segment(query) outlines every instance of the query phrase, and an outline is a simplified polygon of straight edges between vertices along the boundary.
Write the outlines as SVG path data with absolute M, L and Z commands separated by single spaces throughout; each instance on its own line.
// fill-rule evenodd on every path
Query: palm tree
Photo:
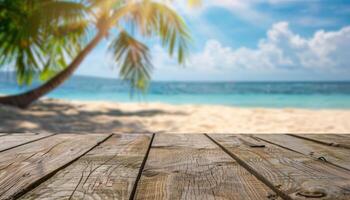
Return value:
M 69 78 L 93 49 L 105 38 L 112 41 L 109 49 L 120 69 L 119 73 L 121 78 L 129 82 L 132 87 L 145 90 L 151 78 L 152 65 L 149 48 L 137 38 L 146 39 L 152 37 L 159 38 L 163 46 L 167 48 L 171 57 L 176 53 L 179 64 L 183 63 L 188 53 L 187 45 L 190 38 L 186 25 L 178 14 L 166 4 L 150 0 L 83 0 L 82 2 L 61 0 L 0 0 L 0 67 L 6 64 L 14 66 L 20 83 L 30 83 L 35 73 L 40 73 L 41 77 L 48 79 L 45 83 L 34 89 L 24 93 L 12 96 L 0 97 L 0 103 L 25 108 L 44 95 L 56 88 Z M 91 33 L 95 34 L 89 42 L 85 42 Z M 193 3 L 199 0 L 188 0 Z M 67 66 L 66 61 L 72 59 Z

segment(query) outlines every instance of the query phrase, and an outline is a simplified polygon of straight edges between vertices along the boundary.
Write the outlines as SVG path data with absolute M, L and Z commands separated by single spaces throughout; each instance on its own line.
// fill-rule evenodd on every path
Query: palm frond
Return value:
M 133 88 L 136 88 L 144 91 L 147 89 L 150 79 L 151 79 L 150 74 L 153 68 L 150 60 L 151 56 L 148 47 L 124 31 L 122 31 L 116 39 L 112 43 L 110 46 L 110 49 L 112 52 L 115 60 L 118 64 L 120 68 L 120 77 L 124 80 L 129 82 Z
M 179 64 L 180 63 L 184 63 L 188 54 L 188 44 L 190 43 L 191 39 L 188 29 L 183 19 L 172 9 L 166 5 L 161 3 L 155 2 L 149 0 L 145 0 L 138 4 L 138 8 L 133 10 L 131 13 L 131 17 L 130 22 L 140 30 L 141 34 L 147 37 L 151 37 L 156 36 L 160 37 L 163 46 L 168 48 L 169 53 L 172 57 L 176 51 Z
M 142 1 L 133 1 L 125 2 L 114 9 L 108 22 L 113 24 L 119 28 L 126 23 L 131 24 L 134 30 L 138 30 L 143 37 L 159 37 L 164 47 L 168 49 L 170 56 L 172 56 L 177 53 L 178 63 L 184 63 L 188 54 L 188 44 L 191 40 L 188 29 L 183 19 L 173 10 L 165 4 L 149 0 L 144 0 Z M 143 44 L 131 36 L 123 30 L 113 42 L 110 49 L 112 50 L 115 60 L 120 66 L 120 75 L 122 79 L 130 81 L 132 87 L 143 90 L 147 87 L 148 83 L 151 79 L 150 74 L 153 68 L 150 59 L 150 53 L 148 48 Z
M 48 71 L 53 72 L 58 72 L 66 66 L 66 60 L 71 57 L 75 56 L 79 51 L 82 45 L 82 38 L 86 33 L 88 26 L 84 18 L 86 10 L 83 5 L 76 1 L 50 0 L 2 0 L 0 3 L 0 66 L 13 65 L 16 70 L 19 84 L 30 84 L 34 75 L 40 73 L 45 74 L 41 77 L 47 77 Z

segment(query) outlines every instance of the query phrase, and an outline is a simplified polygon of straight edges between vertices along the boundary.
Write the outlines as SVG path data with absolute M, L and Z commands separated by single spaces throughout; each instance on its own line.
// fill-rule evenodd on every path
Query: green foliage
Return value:
M 19 84 L 30 83 L 35 73 L 39 73 L 42 80 L 50 79 L 67 66 L 67 62 L 72 59 L 81 51 L 90 27 L 94 27 L 95 32 L 106 33 L 106 38 L 112 40 L 110 49 L 119 68 L 120 77 L 130 83 L 132 87 L 145 91 L 151 79 L 152 66 L 150 50 L 141 40 L 152 38 L 159 38 L 163 47 L 167 48 L 170 56 L 176 56 L 179 63 L 184 63 L 188 54 L 188 44 L 190 40 L 189 32 L 183 20 L 175 11 L 165 4 L 155 0 L 38 0 L 0 0 L 0 66 L 13 65 L 18 75 Z M 198 0 L 189 0 L 189 4 L 196 5 Z
M 169 55 L 172 56 L 177 52 L 177 58 L 179 63 L 184 63 L 188 54 L 188 44 L 190 40 L 190 36 L 187 28 L 182 18 L 173 10 L 164 4 L 147 0 L 143 1 L 129 4 L 125 4 L 117 9 L 111 14 L 112 21 L 114 15 L 118 20 L 114 25 L 120 29 L 120 24 L 132 25 L 131 26 L 130 30 L 137 30 L 139 35 L 145 38 L 159 37 L 164 48 L 168 48 Z M 142 90 L 145 90 L 149 84 L 151 71 L 153 69 L 148 48 L 140 42 L 126 33 L 125 29 L 122 29 L 118 39 L 112 43 L 111 48 L 114 55 L 115 59 L 119 64 L 121 78 L 130 82 L 132 86 Z M 125 48 L 124 52 L 123 56 L 119 55 L 122 48 Z M 133 57 L 138 59 L 131 59 L 131 55 L 138 55 Z M 141 48 L 135 48 L 134 44 Z M 119 52 L 115 50 L 119 48 Z
M 142 35 L 148 37 L 159 36 L 164 47 L 168 47 L 169 53 L 173 57 L 175 50 L 177 53 L 178 63 L 185 63 L 185 58 L 188 53 L 188 47 L 187 45 L 190 40 L 190 36 L 187 29 L 186 25 L 181 17 L 173 10 L 164 4 L 150 1 L 145 1 L 139 4 L 139 6 L 132 14 L 131 22 L 138 27 Z
M 16 69 L 19 84 L 30 84 L 34 76 L 39 73 L 43 79 L 48 79 L 62 69 L 67 66 L 66 60 L 75 56 L 81 49 L 82 42 L 81 38 L 85 33 L 88 24 L 83 22 L 85 9 L 82 3 L 53 0 L 0 0 L 0 66 L 12 65 Z
M 143 90 L 147 89 L 147 84 L 150 79 L 150 72 L 153 68 L 150 60 L 150 53 L 148 47 L 128 34 L 128 33 L 123 30 L 111 45 L 110 49 L 113 53 L 115 60 L 120 66 L 120 74 L 121 78 L 130 82 L 131 86 L 139 89 Z

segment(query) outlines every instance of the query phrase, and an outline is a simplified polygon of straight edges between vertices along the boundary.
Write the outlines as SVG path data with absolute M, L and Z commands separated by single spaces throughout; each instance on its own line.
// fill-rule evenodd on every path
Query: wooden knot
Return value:
M 307 198 L 322 198 L 327 196 L 328 194 L 327 192 L 329 188 L 328 189 L 326 184 L 322 182 L 316 182 L 312 181 L 310 182 L 306 182 L 302 184 L 301 188 L 295 195 L 300 197 Z
M 329 146 L 339 147 L 340 145 L 341 144 L 335 143 L 330 143 Z
M 326 162 L 327 162 L 326 158 L 322 156 L 317 158 L 319 159 L 317 160 L 320 160 Z
M 154 177 L 158 175 L 159 173 L 155 171 L 151 170 L 144 170 L 143 175 L 146 177 Z
M 278 199 L 278 195 L 274 193 L 268 193 L 267 198 L 270 200 L 274 200 Z
M 252 148 L 263 148 L 267 147 L 263 144 L 259 142 L 252 142 L 245 140 L 241 138 L 239 138 L 242 143 Z
M 300 191 L 302 192 L 298 192 L 297 195 L 300 196 L 308 198 L 321 198 L 326 196 L 326 194 L 324 192 L 320 191 Z

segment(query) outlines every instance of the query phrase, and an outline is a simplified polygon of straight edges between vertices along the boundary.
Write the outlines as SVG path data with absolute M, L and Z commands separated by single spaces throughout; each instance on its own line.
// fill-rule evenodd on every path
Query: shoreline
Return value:
M 110 132 L 128 133 L 133 132 L 143 133 L 147 132 L 166 133 L 350 133 L 350 109 L 320 109 L 286 108 L 239 107 L 219 105 L 209 105 L 187 104 L 177 105 L 157 102 L 127 103 L 103 101 L 91 101 L 65 100 L 46 98 L 36 103 L 27 110 L 21 110 L 16 108 L 0 105 L 0 132 L 39 132 L 76 133 L 89 132 L 93 133 Z
M 49 100 L 57 101 L 61 101 L 69 103 L 82 104 L 97 103 L 117 104 L 134 105 L 138 105 L 157 104 L 161 105 L 180 106 L 219 106 L 231 108 L 242 109 L 258 109 L 279 110 L 286 110 L 290 109 L 297 110 L 320 111 L 350 111 L 350 107 L 338 108 L 327 108 L 309 107 L 311 108 L 303 107 L 271 107 L 265 106 L 267 107 L 259 106 L 242 106 L 223 104 L 218 104 L 212 103 L 214 104 L 206 103 L 171 103 L 159 101 L 155 101 L 143 102 L 142 101 L 138 102 L 128 102 L 120 101 L 120 102 L 104 100 L 94 100 L 96 101 L 88 100 L 65 99 L 59 98 L 53 98 L 47 97 L 49 98 L 42 98 L 42 100 L 51 101 Z

